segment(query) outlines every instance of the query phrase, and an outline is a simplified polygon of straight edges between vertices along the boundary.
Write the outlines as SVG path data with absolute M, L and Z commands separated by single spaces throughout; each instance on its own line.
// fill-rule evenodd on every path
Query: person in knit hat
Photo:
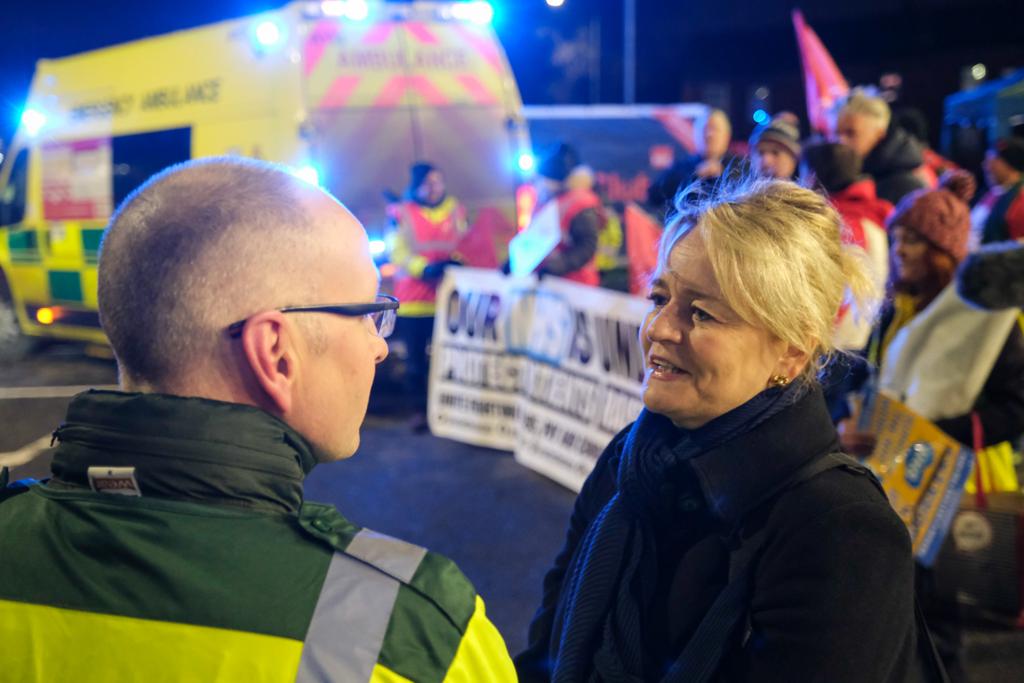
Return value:
M 1013 311 L 1007 316 L 977 309 L 958 296 L 954 282 L 958 265 L 966 257 L 971 214 L 965 200 L 974 193 L 974 179 L 969 173 L 958 171 L 944 176 L 938 189 L 913 193 L 900 202 L 887 223 L 892 244 L 891 299 L 884 310 L 866 351 L 868 364 L 876 368 L 880 388 L 891 390 L 913 408 L 963 444 L 974 447 L 970 413 L 977 412 L 981 418 L 986 446 L 1017 438 L 1024 430 L 1024 338 Z M 983 384 L 972 388 L 960 386 L 943 396 L 922 394 L 922 388 L 943 377 L 987 378 Z M 842 428 L 843 447 L 861 453 L 871 450 L 875 441 Z M 971 339 L 973 334 L 978 342 L 967 348 L 954 347 L 953 340 Z M 913 340 L 925 341 L 910 353 Z M 913 368 L 929 368 L 928 373 Z
M 795 178 L 801 151 L 799 136 L 799 127 L 787 116 L 777 116 L 768 123 L 756 129 L 750 139 L 752 168 L 755 172 L 766 177 L 785 180 L 791 180 Z
M 970 227 L 970 211 L 967 202 L 974 192 L 975 186 L 973 176 L 964 172 L 955 172 L 944 177 L 939 189 L 915 191 L 901 200 L 890 217 L 887 224 L 891 240 L 894 267 L 892 284 L 895 292 L 911 294 L 916 300 L 915 308 L 920 311 L 951 281 L 957 265 L 967 256 Z
M 988 151 L 983 165 L 989 189 L 985 196 L 980 200 L 972 213 L 973 240 L 971 245 L 1024 239 L 1024 162 L 1024 141 L 1019 138 L 1001 138 Z

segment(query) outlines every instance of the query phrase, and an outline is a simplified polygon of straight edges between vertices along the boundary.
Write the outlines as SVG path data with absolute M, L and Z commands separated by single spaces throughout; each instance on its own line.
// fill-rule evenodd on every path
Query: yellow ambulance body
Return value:
M 514 225 L 519 155 L 528 153 L 521 100 L 507 59 L 490 25 L 464 10 L 479 3 L 370 4 L 345 0 L 332 2 L 295 2 L 273 12 L 192 29 L 38 63 L 22 121 L 0 171 L 0 357 L 13 355 L 31 336 L 104 342 L 96 308 L 97 258 L 103 229 L 116 206 L 147 177 L 176 162 L 217 155 L 237 155 L 281 162 L 334 193 L 363 221 L 372 235 L 379 234 L 385 221 L 385 190 L 403 188 L 412 162 L 427 160 L 444 169 L 450 190 L 473 212 L 498 213 Z

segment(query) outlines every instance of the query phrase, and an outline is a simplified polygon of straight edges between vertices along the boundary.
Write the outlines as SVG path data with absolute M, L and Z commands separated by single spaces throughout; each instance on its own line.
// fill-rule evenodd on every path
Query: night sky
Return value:
M 1024 2 L 1017 0 L 863 0 L 847 3 L 830 0 L 804 0 L 799 5 L 851 83 L 875 83 L 884 72 L 897 72 L 904 76 L 900 104 L 920 107 L 933 122 L 932 138 L 937 138 L 943 97 L 959 89 L 961 68 L 979 62 L 986 64 L 991 78 L 1013 67 L 1024 67 Z M 778 0 L 637 0 L 638 102 L 671 102 L 715 99 L 732 114 L 738 136 L 750 133 L 750 93 L 763 84 L 771 89 L 770 109 L 790 109 L 804 115 L 802 80 L 790 18 L 795 3 Z M 27 93 L 36 58 L 59 57 L 120 42 L 255 13 L 285 4 L 266 0 L 177 0 L 161 3 L 120 0 L 93 1 L 48 0 L 7 4 L 0 56 L 0 138 L 9 138 Z M 543 0 L 494 0 L 497 30 L 507 51 L 526 104 L 622 102 L 622 0 L 567 0 L 561 9 L 548 8 Z M 600 59 L 588 59 L 589 51 L 598 51 Z

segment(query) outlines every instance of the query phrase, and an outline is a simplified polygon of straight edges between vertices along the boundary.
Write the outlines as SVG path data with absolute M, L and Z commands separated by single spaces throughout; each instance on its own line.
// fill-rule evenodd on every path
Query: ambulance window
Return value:
M 28 150 L 23 148 L 14 160 L 8 180 L 2 189 L 0 197 L 0 225 L 11 225 L 19 223 L 23 220 L 25 211 L 27 180 Z
M 154 132 L 114 137 L 112 141 L 113 196 L 114 206 L 119 205 L 130 193 L 154 174 L 174 164 L 189 160 L 191 156 L 191 128 L 179 128 Z

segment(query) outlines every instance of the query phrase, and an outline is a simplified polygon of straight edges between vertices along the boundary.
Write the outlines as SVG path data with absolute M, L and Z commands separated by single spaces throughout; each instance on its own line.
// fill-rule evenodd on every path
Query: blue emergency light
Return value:
M 35 137 L 45 125 L 47 121 L 46 115 L 37 109 L 29 107 L 23 111 L 21 118 L 21 125 L 26 133 L 31 137 Z
M 494 10 L 492 5 L 488 2 L 481 0 L 471 0 L 466 2 L 455 3 L 451 8 L 451 14 L 453 18 L 464 21 L 481 25 L 490 24 L 494 17 Z
M 308 164 L 292 169 L 291 173 L 296 177 L 310 184 L 310 185 L 319 186 L 320 182 L 320 175 L 318 170 L 314 165 Z
M 277 44 L 282 38 L 282 30 L 278 23 L 272 20 L 264 20 L 257 25 L 255 31 L 255 38 L 258 44 L 263 47 L 271 47 Z
M 532 154 L 528 152 L 520 154 L 517 161 L 518 167 L 522 172 L 527 173 L 531 171 L 535 168 L 536 160 Z

